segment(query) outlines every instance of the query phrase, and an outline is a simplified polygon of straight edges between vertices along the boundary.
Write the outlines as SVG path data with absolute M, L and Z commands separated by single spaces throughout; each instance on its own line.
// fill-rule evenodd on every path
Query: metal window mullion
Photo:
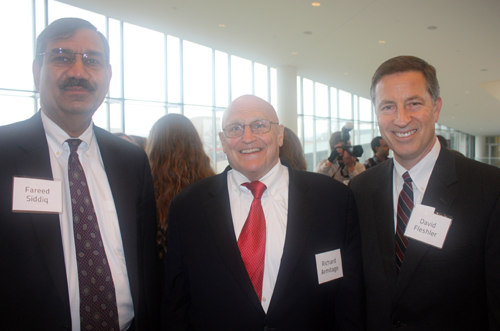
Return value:
M 126 132 L 125 121 L 125 78 L 126 80 L 124 69 L 124 22 L 120 20 L 120 66 L 121 76 L 122 78 L 120 84 L 120 101 L 121 123 L 121 131 L 125 133 Z

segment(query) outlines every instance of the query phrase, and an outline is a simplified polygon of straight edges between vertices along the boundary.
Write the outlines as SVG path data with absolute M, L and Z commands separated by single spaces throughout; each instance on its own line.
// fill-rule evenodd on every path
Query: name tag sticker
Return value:
M 340 249 L 336 249 L 328 252 L 317 254 L 315 255 L 316 259 L 317 268 L 318 276 L 318 283 L 320 284 L 337 279 L 343 277 L 343 273 L 341 257 Z
M 434 213 L 435 208 L 422 205 L 415 205 L 405 231 L 405 236 L 439 248 L 442 248 L 452 221 L 452 219 L 438 215 Z
M 15 212 L 42 213 L 62 213 L 62 181 L 57 181 L 18 177 L 13 177 L 13 192 L 12 211 Z

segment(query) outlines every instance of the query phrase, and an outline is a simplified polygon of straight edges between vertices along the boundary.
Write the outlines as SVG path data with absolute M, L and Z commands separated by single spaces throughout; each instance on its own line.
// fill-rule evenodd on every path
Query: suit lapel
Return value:
M 377 239 L 375 239 L 379 244 L 380 254 L 384 271 L 389 282 L 389 287 L 394 295 L 397 276 L 395 257 L 395 239 L 393 197 L 393 160 L 377 165 L 381 171 L 377 176 L 377 183 L 374 187 L 374 191 L 372 195 L 374 198 L 374 219 Z
M 268 311 L 268 316 L 273 312 L 284 292 L 287 288 L 287 285 L 292 277 L 297 266 L 298 261 L 301 257 L 311 224 L 309 220 L 314 217 L 315 203 L 306 194 L 309 188 L 307 184 L 298 176 L 296 171 L 289 167 L 289 185 L 288 212 L 287 229 L 283 253 L 277 278 L 270 305 Z
M 61 232 L 58 214 L 34 213 L 30 215 L 45 261 L 64 306 L 69 312 L 69 296 L 68 292 Z M 41 120 L 40 111 L 32 117 L 26 121 L 26 127 L 19 139 L 17 143 L 19 150 L 18 156 L 15 161 L 18 176 L 21 176 L 51 180 L 53 179 L 50 161 L 49 149 Z
M 423 205 L 434 207 L 438 213 L 445 214 L 448 212 L 449 208 L 457 194 L 448 187 L 457 180 L 454 156 L 448 149 L 441 147 L 441 150 L 433 170 L 422 201 Z M 405 254 L 404 265 L 398 278 L 397 293 L 399 297 L 406 288 L 411 280 L 412 276 L 428 249 L 430 245 L 411 239 L 410 238 L 408 247 Z
M 94 126 L 94 130 L 104 167 L 112 194 L 120 229 L 129 281 L 132 295 L 134 303 L 139 301 L 139 289 L 135 284 L 139 284 L 138 273 L 139 268 L 138 261 L 138 239 L 137 235 L 138 229 L 138 225 L 135 218 L 137 205 L 136 196 L 141 193 L 132 191 L 135 189 L 122 180 L 131 176 L 128 165 L 124 163 L 123 159 L 120 155 L 121 151 L 120 147 L 107 136 L 109 133 L 98 127 Z
M 235 235 L 231 213 L 227 183 L 227 172 L 231 169 L 228 167 L 222 174 L 218 175 L 212 186 L 209 190 L 210 197 L 203 206 L 207 220 L 211 228 L 214 241 L 220 256 L 242 290 L 259 311 L 264 313 L 260 301 L 259 301 L 247 272 L 240 254 Z

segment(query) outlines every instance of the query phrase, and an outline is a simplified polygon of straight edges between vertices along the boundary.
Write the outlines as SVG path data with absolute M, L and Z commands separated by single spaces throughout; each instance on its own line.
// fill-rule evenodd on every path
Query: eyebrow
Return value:
M 74 54 L 80 52 L 74 52 L 73 50 L 65 48 L 53 48 L 49 53 L 55 52 L 56 53 Z M 102 52 L 97 51 L 93 50 L 88 50 L 84 51 L 84 54 L 95 56 L 100 56 L 104 57 L 104 53 Z

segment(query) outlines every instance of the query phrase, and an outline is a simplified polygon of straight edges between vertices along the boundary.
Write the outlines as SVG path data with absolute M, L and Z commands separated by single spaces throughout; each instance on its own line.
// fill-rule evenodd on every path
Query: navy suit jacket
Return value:
M 224 173 L 201 180 L 181 191 L 171 202 L 169 216 L 168 241 L 165 294 L 162 306 L 162 329 L 169 330 L 362 330 L 365 322 L 359 227 L 353 197 L 347 187 L 326 176 L 289 169 L 288 222 L 283 254 L 276 283 L 267 314 L 264 311 L 251 283 L 240 255 L 232 222 L 227 183 L 227 168 Z M 319 285 L 315 255 L 337 249 L 341 251 L 344 277 Z
M 2 267 L 0 274 L 0 296 L 1 330 L 71 330 L 71 321 L 67 283 L 59 219 L 58 214 L 12 213 L 13 176 L 53 179 L 48 146 L 40 115 L 36 113 L 31 119 L 0 128 L 0 259 Z M 101 154 L 116 208 L 123 245 L 135 316 L 131 330 L 153 330 L 159 327 L 159 309 L 160 299 L 155 237 L 156 233 L 155 201 L 149 165 L 145 153 L 139 148 L 95 126 L 94 131 Z
M 436 212 L 453 218 L 442 250 L 410 238 L 401 271 L 397 277 L 395 257 L 395 239 L 393 201 L 393 160 L 384 162 L 357 176 L 350 184 L 356 199 L 360 221 L 367 300 L 368 330 L 388 330 L 400 328 L 407 330 L 500 330 L 500 169 L 457 155 L 442 146 L 421 204 L 434 207 Z

